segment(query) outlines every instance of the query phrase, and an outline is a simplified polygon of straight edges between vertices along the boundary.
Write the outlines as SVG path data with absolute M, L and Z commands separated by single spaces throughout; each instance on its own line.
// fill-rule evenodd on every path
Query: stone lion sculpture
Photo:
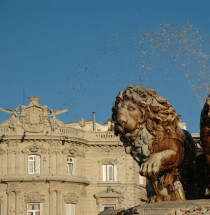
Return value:
M 206 98 L 206 103 L 204 105 L 201 113 L 200 122 L 200 137 L 204 152 L 206 155 L 207 160 L 210 167 L 210 93 L 207 99 Z
M 195 198 L 195 194 L 196 190 L 194 185 L 193 166 L 195 159 L 195 150 L 192 137 L 187 131 L 183 131 L 179 126 L 179 118 L 175 110 L 167 100 L 163 98 L 154 90 L 150 88 L 142 87 L 135 85 L 129 85 L 126 89 L 118 94 L 115 104 L 112 109 L 112 118 L 114 122 L 114 130 L 116 135 L 119 135 L 124 145 L 126 153 L 130 153 L 140 167 L 140 175 L 144 176 L 148 178 L 154 190 L 156 195 L 149 198 L 148 202 L 153 202 L 167 200 L 182 200 Z

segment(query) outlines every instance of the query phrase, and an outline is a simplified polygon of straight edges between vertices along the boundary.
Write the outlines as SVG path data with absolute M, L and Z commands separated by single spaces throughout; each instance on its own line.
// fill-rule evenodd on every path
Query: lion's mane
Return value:
M 179 120 L 179 118 L 175 110 L 169 102 L 158 94 L 154 89 L 150 88 L 142 87 L 135 85 L 129 85 L 126 89 L 118 94 L 115 104 L 112 109 L 113 112 L 112 117 L 114 122 L 116 118 L 118 110 L 118 104 L 123 101 L 127 100 L 131 100 L 136 104 L 142 109 L 142 107 L 145 112 L 144 114 L 145 120 L 145 124 L 149 132 L 156 136 L 156 132 L 161 130 L 167 133 L 175 133 Z

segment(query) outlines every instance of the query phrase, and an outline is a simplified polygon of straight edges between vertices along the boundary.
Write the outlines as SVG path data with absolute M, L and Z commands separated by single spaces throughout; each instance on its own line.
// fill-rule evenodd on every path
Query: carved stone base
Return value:
M 121 211 L 121 213 L 116 213 L 116 211 L 110 212 L 112 211 L 105 211 L 104 210 L 103 215 L 113 215 L 117 214 L 124 215 L 152 215 L 188 215 L 186 214 L 195 215 L 202 215 L 200 214 L 210 215 L 210 200 L 206 200 L 202 199 L 204 200 L 198 200 L 178 201 L 169 201 L 161 202 L 146 204 L 134 207 L 126 210 L 125 212 Z
M 136 214 L 153 215 L 181 215 L 188 214 L 195 215 L 206 214 L 204 215 L 210 214 L 210 200 L 189 200 L 187 201 L 169 201 L 147 204 L 135 207 L 130 210 L 128 210 L 123 214 L 126 215 Z

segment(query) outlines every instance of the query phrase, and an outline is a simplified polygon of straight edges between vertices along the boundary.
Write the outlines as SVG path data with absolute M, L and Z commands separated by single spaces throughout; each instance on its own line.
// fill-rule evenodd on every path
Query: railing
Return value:
M 1 135 L 9 132 L 9 131 L 8 127 L 0 127 L 0 133 Z
M 115 141 L 118 140 L 118 137 L 115 136 L 113 131 L 86 131 L 74 128 L 72 128 L 60 127 L 60 134 L 63 135 L 71 137 L 75 137 L 82 138 L 89 140 L 97 141 L 104 140 L 111 140 Z

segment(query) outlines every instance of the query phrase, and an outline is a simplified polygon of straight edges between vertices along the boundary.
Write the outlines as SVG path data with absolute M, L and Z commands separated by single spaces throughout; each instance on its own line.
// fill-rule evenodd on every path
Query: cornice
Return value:
M 17 143 L 28 142 L 47 142 L 58 141 L 59 143 L 64 145 L 66 143 L 73 143 L 83 145 L 81 144 L 88 145 L 89 141 L 86 139 L 79 138 L 75 137 L 59 136 L 49 135 L 27 135 L 27 133 L 24 137 L 24 141 L 23 139 L 23 135 L 8 135 L 4 136 L 2 140 L 1 139 L 1 143 L 6 142 L 6 143 L 10 143 L 12 141 L 16 141 Z
M 88 144 L 88 147 L 107 147 L 107 146 L 111 147 L 115 147 L 115 148 L 119 147 L 123 147 L 123 146 L 122 142 L 118 142 L 117 144 L 112 142 L 113 143 L 107 142 L 102 142 L 104 143 L 98 142 L 93 142 L 95 143 L 91 142 L 92 143 Z
M 70 183 L 81 184 L 86 186 L 90 184 L 90 182 L 86 180 L 86 178 L 85 177 L 73 176 L 47 176 L 35 175 L 31 176 L 27 175 L 22 175 L 20 176 L 8 176 L 2 177 L 0 178 L 0 182 L 5 183 L 15 182 L 19 182 L 23 183 L 24 182 L 53 182 L 66 183 Z

